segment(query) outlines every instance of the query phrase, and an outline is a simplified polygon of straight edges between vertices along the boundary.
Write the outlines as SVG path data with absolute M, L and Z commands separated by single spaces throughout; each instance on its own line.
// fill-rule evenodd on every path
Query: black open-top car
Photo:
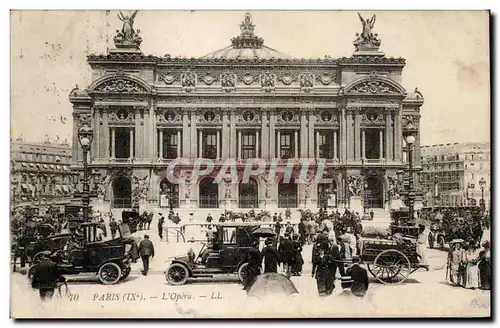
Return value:
M 83 223 L 80 227 L 80 232 L 72 234 L 65 247 L 56 251 L 51 255 L 51 259 L 56 262 L 62 274 L 96 273 L 98 277 L 103 284 L 113 284 L 119 281 L 127 278 L 131 271 L 130 264 L 130 248 L 136 246 L 136 241 L 131 237 L 129 227 L 125 224 L 119 225 L 120 238 L 103 241 L 97 241 L 97 223 Z M 35 266 L 38 261 L 34 261 L 34 265 L 29 270 L 28 277 L 31 278 Z
M 181 285 L 186 283 L 189 278 L 211 278 L 215 275 L 220 274 L 230 274 L 237 273 L 240 280 L 244 279 L 244 269 L 248 261 L 248 251 L 258 243 L 260 236 L 254 233 L 261 227 L 255 223 L 220 223 L 214 225 L 213 238 L 203 245 L 197 256 L 193 253 L 173 258 L 165 273 L 167 282 L 172 285 Z

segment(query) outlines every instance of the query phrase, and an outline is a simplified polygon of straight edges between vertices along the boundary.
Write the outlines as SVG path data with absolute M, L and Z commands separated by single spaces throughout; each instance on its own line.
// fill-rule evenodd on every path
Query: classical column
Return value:
M 392 137 L 391 128 L 391 115 L 390 111 L 387 111 L 385 117 L 385 157 L 387 161 L 392 161 L 393 159 L 391 145 L 391 135 Z
M 191 136 L 190 139 L 190 158 L 198 158 L 199 148 L 197 147 L 201 147 L 201 142 L 198 146 L 198 143 L 197 120 L 196 112 L 194 108 L 191 108 L 190 111 Z
M 379 132 L 379 159 L 383 159 L 384 157 L 384 138 L 383 129 L 380 129 Z
M 181 143 L 182 145 L 181 138 L 181 131 L 179 130 L 177 130 L 177 158 L 180 158 L 181 156 Z
M 94 122 L 93 130 L 95 134 L 94 138 L 93 139 L 93 145 L 91 149 L 92 157 L 93 158 L 99 158 L 99 134 L 100 120 L 99 122 L 100 111 L 99 109 L 93 108 Z
M 360 148 L 364 148 L 364 143 L 363 141 L 361 147 L 360 146 L 360 141 L 361 143 L 360 136 L 360 125 L 361 115 L 359 110 L 356 110 L 354 119 L 355 123 L 355 129 L 354 133 L 355 137 L 355 160 L 359 160 L 361 158 L 360 149 Z M 365 158 L 364 154 L 362 157 Z
M 366 144 L 366 138 L 365 129 L 361 130 L 361 157 L 362 159 L 366 159 L 366 154 L 365 150 Z
M 347 152 L 346 153 L 347 148 L 346 129 L 347 124 L 346 119 L 346 109 L 342 107 L 341 111 L 340 128 L 340 143 L 339 141 L 340 147 L 340 154 L 341 162 L 345 162 L 347 158 L 346 156 Z
M 129 145 L 130 145 L 129 149 L 130 149 L 129 153 L 129 157 L 131 160 L 134 156 L 134 142 L 133 138 L 134 134 L 134 130 L 135 129 L 131 128 L 129 130 Z
M 276 153 L 277 151 L 276 156 L 278 158 L 280 158 L 281 151 L 280 150 L 280 143 L 281 139 L 280 130 L 277 130 L 277 138 L 275 147 L 276 149 Z
M 77 164 L 78 163 L 79 151 L 78 129 L 78 121 L 79 117 L 77 113 L 73 113 L 73 139 L 72 143 L 73 147 L 72 148 L 72 161 Z
M 134 147 L 135 151 L 135 157 L 138 158 L 143 158 L 143 149 L 144 149 L 143 145 L 143 141 L 141 131 L 140 117 L 140 113 L 139 109 L 136 109 L 135 116 L 135 143 Z
M 269 131 L 267 127 L 268 122 L 267 111 L 263 110 L 261 112 L 261 137 L 263 141 L 261 144 L 260 158 L 268 159 L 269 157 Z
M 115 129 L 113 126 L 111 129 L 111 156 L 110 156 L 113 160 L 115 157 Z
M 354 148 L 353 150 L 354 142 L 353 123 L 352 114 L 352 110 L 351 110 L 346 113 L 346 124 L 345 131 L 346 129 L 345 138 L 345 145 L 346 153 L 345 157 L 347 162 L 355 160 L 354 159 Z
M 259 145 L 260 147 L 259 137 L 260 135 L 259 130 L 256 130 L 256 158 L 260 158 L 260 152 Z
M 277 158 L 276 153 L 276 145 L 275 136 L 276 138 L 275 129 L 275 112 L 276 111 L 273 110 L 269 111 L 270 115 L 269 128 L 269 133 L 268 148 L 269 146 L 268 152 L 269 156 L 268 154 L 269 159 Z
M 228 123 L 229 125 L 228 118 L 228 111 L 227 109 L 223 109 L 222 114 L 222 144 L 221 142 L 222 149 L 221 154 L 222 152 L 222 158 L 225 159 L 229 157 L 229 147 L 230 143 L 229 128 Z
M 198 152 L 198 156 L 199 158 L 203 158 L 203 131 L 201 128 L 199 131 L 199 139 Z
M 144 159 L 149 159 L 151 158 L 150 149 L 150 142 L 149 138 L 150 134 L 150 126 L 149 117 L 150 117 L 148 109 L 144 109 L 143 116 L 144 114 L 143 121 L 142 133 L 143 147 L 143 152 L 142 154 Z
M 156 160 L 159 158 L 158 142 L 159 136 L 159 130 L 157 126 L 157 117 L 156 112 L 152 106 L 151 113 L 152 113 L 150 118 L 152 123 L 151 126 L 153 136 L 152 137 L 152 148 L 149 149 L 152 151 L 152 158 Z
M 315 145 L 316 151 L 315 158 L 320 158 L 319 144 L 320 140 L 320 134 L 319 130 L 316 130 L 316 137 L 315 142 L 316 140 Z
M 164 156 L 163 151 L 163 129 L 158 129 L 159 131 L 159 142 L 158 140 L 159 148 L 159 158 L 162 159 L 163 159 Z
M 101 158 L 108 159 L 110 156 L 110 138 L 109 133 L 110 133 L 109 129 L 108 116 L 108 112 L 107 110 L 103 110 L 103 116 L 102 139 L 100 151 L 101 153 Z
M 306 108 L 302 108 L 300 112 L 300 157 L 303 158 L 307 158 L 308 156 L 308 148 L 307 139 L 308 135 L 307 126 L 307 115 L 308 111 Z
M 296 130 L 294 130 L 294 157 L 297 158 L 299 157 L 298 150 L 298 131 Z
M 216 159 L 220 159 L 220 132 L 218 128 L 216 131 Z
M 237 148 L 236 121 L 236 114 L 234 110 L 233 109 L 230 113 L 230 139 L 228 145 L 228 146 L 230 153 L 230 158 L 234 159 L 235 158 L 237 157 Z
M 316 115 L 315 115 L 313 110 L 309 111 L 308 119 L 309 123 L 308 124 L 308 142 L 314 144 L 315 132 Z M 308 152 L 304 154 L 308 154 L 307 157 L 312 158 L 316 157 L 315 156 L 315 148 L 312 144 L 311 147 L 308 147 Z
M 337 159 L 337 130 L 334 130 L 333 133 L 333 159 Z
M 241 155 L 242 139 L 242 135 L 241 130 L 238 130 L 238 134 L 237 151 L 237 159 L 239 160 L 241 159 Z
M 182 111 L 182 138 L 181 136 L 182 143 L 181 156 L 184 157 L 189 157 L 190 155 L 190 147 L 191 141 L 189 127 L 189 121 L 188 114 L 185 108 Z
M 402 143 L 401 145 L 402 139 L 401 118 L 401 109 L 400 109 L 396 112 L 394 122 L 395 127 L 394 136 L 394 155 L 395 161 L 399 161 L 398 162 L 402 160 Z

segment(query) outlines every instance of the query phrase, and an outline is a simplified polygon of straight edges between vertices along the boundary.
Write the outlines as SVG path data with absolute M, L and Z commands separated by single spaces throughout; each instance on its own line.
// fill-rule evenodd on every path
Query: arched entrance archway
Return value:
M 330 184 L 321 184 L 321 183 L 317 185 L 317 205 L 318 207 L 322 207 L 326 205 L 328 207 L 337 207 L 337 186 L 336 181 L 332 181 L 332 183 Z
M 214 179 L 211 177 L 205 177 L 200 181 L 199 186 L 199 208 L 218 208 L 218 184 L 214 183 Z
M 281 179 L 278 185 L 278 208 L 298 208 L 298 189 L 294 179 L 292 177 L 289 182 L 285 183 Z
M 131 182 L 128 178 L 124 177 L 117 177 L 113 182 L 112 186 L 113 192 L 113 208 L 132 208 L 132 201 Z
M 369 208 L 384 208 L 384 196 L 383 192 L 384 190 L 383 185 L 380 178 L 374 177 L 367 177 L 366 182 L 367 186 L 365 190 L 365 206 Z
M 238 203 L 240 208 L 250 208 L 252 207 L 257 208 L 259 204 L 258 191 L 258 184 L 254 179 L 250 178 L 248 183 L 240 183 L 239 185 L 238 194 L 239 192 Z
M 179 184 L 173 184 L 165 177 L 160 183 L 160 207 L 177 208 L 179 207 Z

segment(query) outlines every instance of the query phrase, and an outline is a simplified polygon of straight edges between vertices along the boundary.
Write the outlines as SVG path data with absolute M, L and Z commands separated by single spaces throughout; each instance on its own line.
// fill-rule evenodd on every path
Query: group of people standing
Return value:
M 477 243 L 473 241 L 466 242 L 457 239 L 450 242 L 450 251 L 448 256 L 447 271 L 447 277 L 453 285 L 469 289 L 476 289 L 491 290 L 491 249 L 489 240 L 482 243 L 483 250 L 478 250 Z

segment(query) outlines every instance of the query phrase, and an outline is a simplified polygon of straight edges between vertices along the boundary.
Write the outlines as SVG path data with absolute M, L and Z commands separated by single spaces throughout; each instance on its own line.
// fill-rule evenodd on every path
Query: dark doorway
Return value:
M 369 208 L 384 208 L 384 203 L 383 186 L 380 178 L 376 177 L 369 177 L 366 179 L 367 187 L 365 191 L 365 195 L 366 199 L 365 202 L 365 206 Z
M 377 129 L 366 129 L 365 132 L 365 158 L 368 159 L 379 159 L 380 157 L 380 139 L 379 130 Z
M 281 180 L 278 185 L 278 208 L 294 208 L 298 207 L 298 196 L 297 198 L 298 190 L 297 185 L 292 177 L 289 182 L 285 184 L 283 180 Z

